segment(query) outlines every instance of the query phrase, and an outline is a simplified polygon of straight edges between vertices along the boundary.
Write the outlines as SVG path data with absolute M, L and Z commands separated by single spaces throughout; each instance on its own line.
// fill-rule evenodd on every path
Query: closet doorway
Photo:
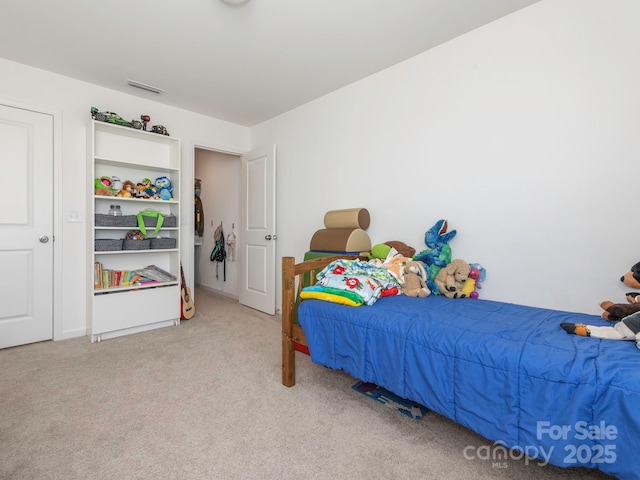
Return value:
M 201 220 L 202 235 L 198 237 L 196 199 L 194 194 L 194 223 L 195 227 L 194 238 L 194 285 L 199 288 L 221 294 L 239 300 L 239 274 L 237 249 L 226 243 L 237 237 L 240 223 L 241 156 L 223 152 L 196 147 L 194 153 L 194 193 L 197 180 L 200 184 Z M 226 257 L 225 262 L 217 262 L 209 260 L 215 243 L 214 234 L 220 225 L 224 234 Z

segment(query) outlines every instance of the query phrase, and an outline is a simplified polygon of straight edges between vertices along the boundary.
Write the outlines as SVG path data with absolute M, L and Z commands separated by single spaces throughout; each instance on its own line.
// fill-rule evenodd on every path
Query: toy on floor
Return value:
M 360 381 L 351 387 L 356 391 L 385 405 L 395 410 L 404 415 L 414 419 L 419 419 L 429 411 L 426 407 L 398 396 L 387 390 L 375 384 Z
M 636 312 L 640 311 L 640 293 L 636 292 L 628 292 L 625 296 L 628 303 L 615 303 L 611 301 L 603 301 L 600 305 L 603 310 L 602 315 L 603 318 L 610 321 L 618 321 Z M 638 262 L 627 272 L 619 280 L 630 288 L 640 289 L 640 262 Z
M 439 288 L 434 280 L 441 269 L 451 262 L 451 249 L 448 243 L 456 234 L 456 229 L 447 233 L 448 224 L 447 220 L 441 219 L 425 233 L 425 243 L 429 248 L 418 253 L 414 256 L 414 260 L 422 261 L 427 268 L 429 277 L 427 284 L 430 290 L 435 294 L 440 293 Z
M 431 293 L 427 286 L 425 279 L 428 277 L 422 262 L 410 261 L 405 264 L 404 271 L 404 284 L 402 287 L 402 293 L 407 296 L 414 297 L 418 297 L 422 298 L 427 297 Z
M 437 273 L 435 280 L 439 293 L 444 295 L 449 298 L 465 298 L 466 294 L 462 291 L 471 271 L 470 265 L 465 261 L 461 259 L 454 259 Z

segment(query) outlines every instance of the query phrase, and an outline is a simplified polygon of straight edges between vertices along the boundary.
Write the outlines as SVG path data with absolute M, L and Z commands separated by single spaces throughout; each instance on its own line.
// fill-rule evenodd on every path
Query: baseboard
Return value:
M 221 290 L 210 287 L 203 285 L 197 284 L 196 283 L 195 288 L 203 290 L 212 293 L 230 298 L 234 300 L 239 301 L 239 296 L 230 294 Z M 196 296 L 194 296 L 194 299 L 196 299 Z
M 78 328 L 80 329 L 68 330 L 62 332 L 62 336 L 59 338 L 54 338 L 55 341 L 62 340 L 64 340 L 74 338 L 85 336 L 87 335 L 87 329 L 85 328 Z

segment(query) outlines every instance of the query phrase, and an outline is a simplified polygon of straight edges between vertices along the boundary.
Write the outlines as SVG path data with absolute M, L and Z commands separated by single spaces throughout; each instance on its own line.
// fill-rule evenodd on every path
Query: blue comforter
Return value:
M 604 325 L 609 323 L 596 316 L 531 307 L 485 300 L 453 299 L 434 295 L 423 299 L 403 296 L 383 297 L 372 306 L 352 307 L 316 300 L 304 300 L 299 308 L 299 320 L 307 339 L 312 361 L 333 369 L 343 370 L 359 380 L 378 384 L 400 396 L 422 404 L 497 443 L 559 466 L 580 466 L 596 468 L 623 479 L 640 478 L 637 447 L 640 443 L 640 353 L 634 342 L 592 339 L 567 334 L 559 325 L 564 322 Z

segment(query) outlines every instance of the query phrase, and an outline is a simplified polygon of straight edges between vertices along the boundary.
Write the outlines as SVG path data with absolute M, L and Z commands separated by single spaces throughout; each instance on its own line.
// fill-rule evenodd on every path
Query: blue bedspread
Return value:
M 430 296 L 424 299 L 400 296 L 382 298 L 372 306 L 352 307 L 315 300 L 304 300 L 299 308 L 299 321 L 307 338 L 312 361 L 333 369 L 343 370 L 361 381 L 376 383 L 400 396 L 417 402 L 471 429 L 490 440 L 559 466 L 580 466 L 596 468 L 623 479 L 640 478 L 637 447 L 640 443 L 640 353 L 634 342 L 592 339 L 567 334 L 559 325 L 564 322 L 604 325 L 609 324 L 597 316 L 551 310 L 485 300 L 449 299 L 443 296 Z

